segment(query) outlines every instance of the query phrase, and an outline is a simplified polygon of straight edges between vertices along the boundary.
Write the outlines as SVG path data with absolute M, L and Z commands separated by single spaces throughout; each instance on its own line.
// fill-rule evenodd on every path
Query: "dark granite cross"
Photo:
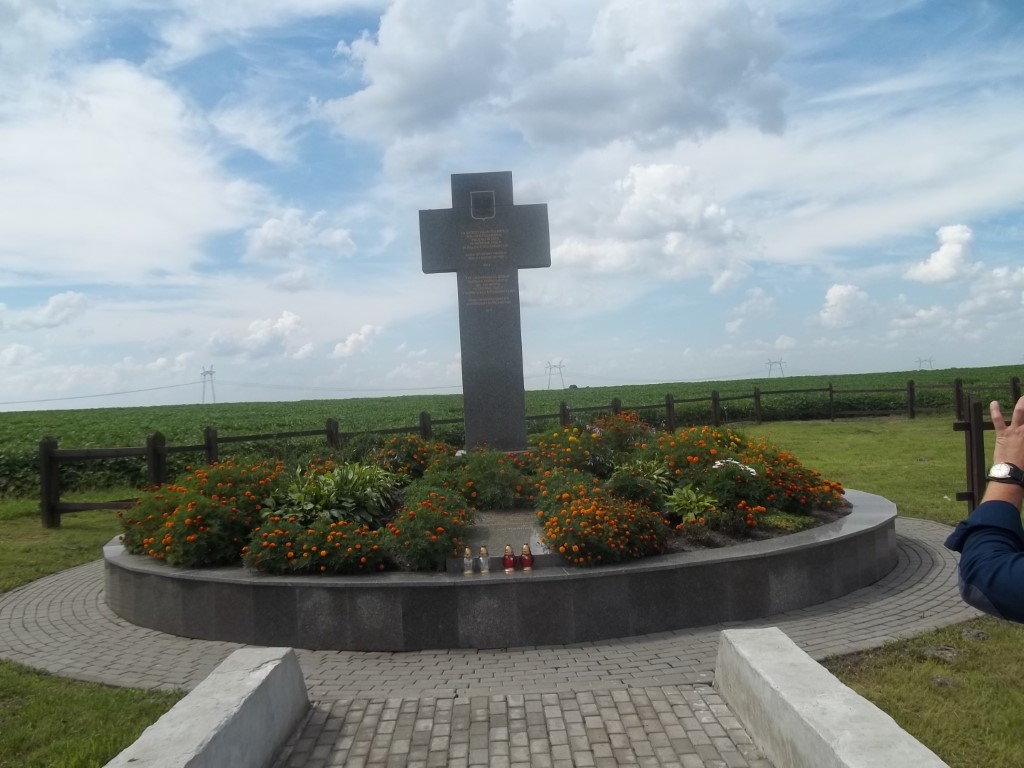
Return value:
M 519 298 L 518 268 L 550 267 L 550 242 L 546 204 L 513 205 L 512 172 L 452 174 L 452 209 L 420 210 L 420 234 L 423 272 L 428 273 L 453 272 L 457 273 L 466 443 L 467 447 L 485 446 L 508 451 L 526 449 L 525 396 Z

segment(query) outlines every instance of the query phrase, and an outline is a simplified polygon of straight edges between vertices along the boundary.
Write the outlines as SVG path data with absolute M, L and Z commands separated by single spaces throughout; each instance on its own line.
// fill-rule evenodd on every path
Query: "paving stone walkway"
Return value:
M 459 649 L 402 653 L 297 650 L 315 708 L 277 761 L 278 768 L 353 766 L 594 766 L 615 765 L 765 768 L 769 766 L 711 687 L 719 631 L 728 626 L 778 626 L 815 659 L 870 648 L 890 640 L 961 622 L 980 614 L 960 601 L 956 588 L 956 558 L 941 546 L 950 528 L 928 521 L 900 517 L 896 523 L 899 559 L 896 569 L 880 581 L 835 601 L 755 621 L 568 646 L 488 650 Z M 129 687 L 193 688 L 240 644 L 185 639 L 138 627 L 116 617 L 105 604 L 101 560 L 43 578 L 0 596 L 0 657 L 67 677 Z

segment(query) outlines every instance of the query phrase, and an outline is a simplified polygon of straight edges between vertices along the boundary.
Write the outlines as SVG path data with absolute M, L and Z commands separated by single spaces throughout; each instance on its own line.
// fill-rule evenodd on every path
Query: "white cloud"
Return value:
M 7 312 L 6 327 L 11 330 L 31 331 L 41 329 L 51 329 L 68 323 L 80 314 L 90 304 L 82 293 L 68 291 L 50 297 L 42 307 L 15 312 Z M 0 316 L 5 309 L 0 305 Z M 0 328 L 5 326 L 1 323 Z
M 278 263 L 290 260 L 302 260 L 312 252 L 321 250 L 335 256 L 349 256 L 356 248 L 348 230 L 338 227 L 325 226 L 323 222 L 327 215 L 323 210 L 307 217 L 301 210 L 291 208 L 286 210 L 278 216 L 267 219 L 258 227 L 247 231 L 246 258 L 253 261 Z
M 791 337 L 783 334 L 777 337 L 773 344 L 774 348 L 779 351 L 791 350 L 798 346 L 797 341 Z
M 27 364 L 34 361 L 37 357 L 32 348 L 26 345 L 15 343 L 0 348 L 0 366 L 9 367 L 13 367 Z
M 920 262 L 908 269 L 904 275 L 907 279 L 925 283 L 948 282 L 961 277 L 972 269 L 969 259 L 969 244 L 974 234 L 967 225 L 952 225 L 940 228 L 936 233 L 940 243 L 938 250 L 934 251 L 926 261 Z
M 157 276 L 185 276 L 202 257 L 204 240 L 245 223 L 263 195 L 255 185 L 233 179 L 219 169 L 205 142 L 203 123 L 169 86 L 118 60 L 72 70 L 66 78 L 47 81 L 7 102 L 0 116 L 0 208 L 4 213 L 4 236 L 0 256 L 0 271 L 27 281 L 39 275 L 58 275 L 66 282 L 134 283 Z
M 297 360 L 302 360 L 309 359 L 312 355 L 315 348 L 311 342 L 303 345 L 291 355 L 292 359 Z
M 52 56 L 60 50 L 69 46 L 81 38 L 85 31 L 85 26 L 80 19 L 73 18 L 69 9 L 57 0 L 42 0 L 22 1 L 14 0 L 0 5 L 0 94 L 16 93 L 36 76 L 47 71 Z
M 834 284 L 827 291 L 824 305 L 819 313 L 820 322 L 827 327 L 836 328 L 843 328 L 848 327 L 867 315 L 870 310 L 870 300 L 868 294 L 854 285 L 848 284 Z
M 272 162 L 285 162 L 293 160 L 296 154 L 294 131 L 302 122 L 301 116 L 290 115 L 259 104 L 246 103 L 221 107 L 210 115 L 210 120 L 214 127 L 230 141 L 263 157 Z
M 344 341 L 336 344 L 331 355 L 333 357 L 348 357 L 366 349 L 371 345 L 373 338 L 380 334 L 383 329 L 379 326 L 368 324 L 364 324 L 356 331 L 348 335 Z
M 542 9 L 525 2 L 487 3 L 459 0 L 430 5 L 412 0 L 397 0 L 385 11 L 376 34 L 340 42 L 337 51 L 360 70 L 365 88 L 325 105 L 325 111 L 346 135 L 388 144 L 400 137 L 433 132 L 444 123 L 454 124 L 472 114 L 479 130 L 516 131 L 534 145 L 599 145 L 625 136 L 644 144 L 668 145 L 679 139 L 703 135 L 722 129 L 736 118 L 750 121 L 765 130 L 776 131 L 785 123 L 780 103 L 785 89 L 773 69 L 782 51 L 782 40 L 769 15 L 755 12 L 741 0 L 656 0 L 639 5 L 625 0 L 606 0 L 600 3 L 567 3 Z
M 158 33 L 165 46 L 158 59 L 160 65 L 167 67 L 177 66 L 227 43 L 244 43 L 260 30 L 273 29 L 304 18 L 327 17 L 348 11 L 386 6 L 386 0 L 290 0 L 286 3 L 269 0 L 228 0 L 212 3 L 201 0 L 171 0 L 164 22 L 158 27 Z
M 565 234 L 553 247 L 552 262 L 597 275 L 629 275 L 684 280 L 704 276 L 711 278 L 711 291 L 718 292 L 749 274 L 749 266 L 742 260 L 746 247 L 744 236 L 725 209 L 702 192 L 692 171 L 682 164 L 630 165 L 623 175 L 602 182 L 589 174 L 581 179 L 579 195 L 572 189 L 567 196 L 568 211 L 557 215 L 569 219 L 555 222 Z
M 241 360 L 254 360 L 289 356 L 289 350 L 294 339 L 305 332 L 300 315 L 284 309 L 279 317 L 255 320 L 250 323 L 244 333 L 238 336 L 226 331 L 217 331 L 210 338 L 207 346 L 210 353 L 230 357 Z

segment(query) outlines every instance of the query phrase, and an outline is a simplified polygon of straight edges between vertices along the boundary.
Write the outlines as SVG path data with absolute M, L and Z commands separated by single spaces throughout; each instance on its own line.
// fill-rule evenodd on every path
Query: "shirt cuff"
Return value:
M 979 505 L 966 520 L 960 522 L 946 540 L 945 545 L 948 549 L 958 552 L 962 552 L 965 541 L 972 532 L 981 528 L 1000 528 L 1014 535 L 1018 540 L 1022 549 L 1024 549 L 1024 529 L 1022 525 L 1020 512 L 1015 505 L 1004 501 L 986 501 Z

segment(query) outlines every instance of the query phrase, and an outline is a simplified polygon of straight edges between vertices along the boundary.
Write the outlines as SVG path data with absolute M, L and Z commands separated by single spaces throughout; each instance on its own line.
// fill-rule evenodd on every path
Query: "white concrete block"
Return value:
M 900 727 L 891 717 L 846 686 L 804 652 L 777 627 L 759 629 L 738 629 L 721 631 L 716 666 L 715 687 L 768 759 L 781 768 L 881 768 L 886 765 L 901 768 L 941 768 L 947 764 Z
M 193 690 L 108 764 L 106 768 L 265 768 L 305 716 L 310 705 L 304 680 L 295 652 L 289 648 L 243 648 L 233 653 Z

